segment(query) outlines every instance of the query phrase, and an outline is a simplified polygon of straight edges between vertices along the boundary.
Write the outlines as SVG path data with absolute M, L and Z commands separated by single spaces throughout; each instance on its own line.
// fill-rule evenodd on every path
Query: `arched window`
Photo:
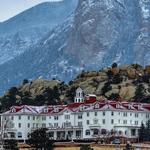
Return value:
M 90 135 L 90 130 L 86 130 L 85 133 L 86 135 Z
M 98 135 L 99 131 L 98 129 L 94 129 L 93 131 L 93 135 Z
M 18 138 L 22 138 L 22 132 L 18 132 Z
M 106 135 L 107 134 L 107 130 L 105 129 L 101 129 L 101 133 L 102 135 Z

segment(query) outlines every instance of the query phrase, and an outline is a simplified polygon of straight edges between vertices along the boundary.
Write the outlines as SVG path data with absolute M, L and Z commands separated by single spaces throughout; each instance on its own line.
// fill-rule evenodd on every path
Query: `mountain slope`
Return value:
M 27 48 L 28 49 L 37 43 L 38 40 L 56 26 L 64 21 L 65 18 L 76 8 L 77 2 L 76 0 L 65 0 L 61 2 L 48 2 L 40 4 L 23 12 L 20 14 L 0 24 L 0 50 L 1 54 L 0 57 L 0 64 L 12 59 L 24 52 Z
M 143 15 L 143 6 L 145 11 L 149 10 L 149 2 L 142 0 L 79 0 L 78 6 L 75 12 L 61 25 L 56 28 L 45 36 L 35 45 L 30 49 L 20 56 L 15 59 L 0 66 L 0 70 L 4 70 L 3 71 L 0 77 L 1 85 L 1 90 L 8 87 L 8 86 L 17 84 L 25 78 L 33 79 L 42 76 L 45 78 L 50 78 L 57 77 L 66 81 L 71 79 L 79 72 L 84 69 L 86 70 L 93 69 L 100 69 L 104 67 L 109 66 L 114 61 L 121 64 L 129 64 L 134 62 L 143 64 L 143 59 L 140 59 L 145 57 L 147 62 L 149 62 L 148 54 L 149 48 L 149 15 Z M 146 33 L 147 37 L 146 39 L 142 36 L 144 33 Z M 147 23 L 145 24 L 141 25 L 141 21 Z M 145 30 L 143 31 L 143 25 Z M 139 37 L 141 37 L 139 42 Z M 145 40 L 148 42 L 143 42 Z M 143 56 L 143 51 L 144 53 L 144 57 Z

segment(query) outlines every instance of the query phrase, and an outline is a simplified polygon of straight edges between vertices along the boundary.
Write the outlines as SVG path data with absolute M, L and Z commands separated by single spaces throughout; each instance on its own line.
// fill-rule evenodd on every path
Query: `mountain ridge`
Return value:
M 35 80 L 30 80 L 26 79 L 21 82 L 23 83 L 16 87 L 11 87 L 0 99 L 1 105 L 1 111 L 7 109 L 13 105 L 34 105 L 38 106 L 43 105 L 51 105 L 64 104 L 73 103 L 74 98 L 76 89 L 80 87 L 84 90 L 84 94 L 95 94 L 98 100 L 102 99 L 102 100 L 106 99 L 114 101 L 121 101 L 119 102 L 125 101 L 145 103 L 150 103 L 150 65 L 145 68 L 137 64 L 128 65 L 124 66 L 118 66 L 115 62 L 112 66 L 98 71 L 82 71 L 82 73 L 77 75 L 76 78 L 68 83 L 66 83 L 63 81 L 55 79 L 49 80 L 45 79 L 41 77 Z
M 8 62 L 0 66 L 0 70 L 4 70 L 0 77 L 0 81 L 2 81 L 2 85 L 14 85 L 18 83 L 25 78 L 33 79 L 39 77 L 37 76 L 42 76 L 47 79 L 56 78 L 63 79 L 64 81 L 68 81 L 74 78 L 74 76 L 83 70 L 99 70 L 100 68 L 104 68 L 115 62 L 119 64 L 126 64 L 139 63 L 144 65 L 149 63 L 149 43 L 148 45 L 149 38 L 149 21 L 148 17 L 143 17 L 143 7 L 149 10 L 150 4 L 142 0 L 104 0 L 79 0 L 78 6 L 74 12 L 67 20 L 50 32 L 43 36 L 41 40 L 30 49 L 14 60 Z M 145 38 L 145 31 L 147 34 L 147 38 Z M 146 20 L 147 24 L 142 25 Z M 144 63 L 142 58 L 146 58 Z M 4 86 L 1 86 L 0 89 L 2 90 Z M 144 53 L 144 56 L 141 54 Z M 14 70 L 10 69 L 13 68 Z

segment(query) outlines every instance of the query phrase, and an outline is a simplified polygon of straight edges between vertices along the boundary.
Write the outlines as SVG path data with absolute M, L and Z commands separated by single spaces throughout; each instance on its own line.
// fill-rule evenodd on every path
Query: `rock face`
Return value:
M 29 9 L 10 19 L 0 24 L 0 54 L 1 52 L 0 59 L 0 64 L 2 64 L 12 59 L 21 54 L 34 45 L 46 34 L 52 29 L 63 22 L 65 18 L 67 18 L 70 13 L 76 8 L 77 2 L 72 0 L 66 0 L 62 2 L 49 2 L 43 3 Z
M 32 79 L 41 76 L 48 78 L 58 77 L 63 80 L 67 81 L 71 79 L 79 72 L 84 69 L 86 70 L 93 69 L 100 69 L 104 67 L 108 66 L 114 62 L 121 64 L 140 63 L 145 65 L 145 64 L 149 63 L 149 34 L 150 22 L 149 24 L 150 16 L 150 2 L 143 0 L 79 0 L 78 6 L 74 13 L 70 16 L 68 18 L 64 23 L 45 35 L 38 43 L 34 45 L 28 50 L 18 57 L 0 66 L 0 70 L 2 70 L 2 73 L 0 77 L 1 85 L 1 90 L 6 89 L 8 86 L 17 84 L 25 78 Z

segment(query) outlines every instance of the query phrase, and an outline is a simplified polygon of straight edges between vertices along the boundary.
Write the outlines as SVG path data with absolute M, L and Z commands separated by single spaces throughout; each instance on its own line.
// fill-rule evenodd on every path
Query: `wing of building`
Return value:
M 87 95 L 85 99 L 82 89 L 78 89 L 73 104 L 66 105 L 44 106 L 29 106 L 25 105 L 21 106 L 14 106 L 10 108 L 10 110 L 2 114 L 1 115 L 1 133 L 5 139 L 10 138 L 14 138 L 18 140 L 23 141 L 27 140 L 29 133 L 39 128 L 48 128 L 48 134 L 50 139 L 58 140 L 71 139 L 78 139 L 87 140 L 114 136 L 127 138 L 128 139 L 136 139 L 138 136 L 138 131 L 143 121 L 144 125 L 150 118 L 150 104 L 135 103 L 125 102 L 119 102 L 104 100 L 100 101 L 96 100 L 96 96 L 92 94 Z

